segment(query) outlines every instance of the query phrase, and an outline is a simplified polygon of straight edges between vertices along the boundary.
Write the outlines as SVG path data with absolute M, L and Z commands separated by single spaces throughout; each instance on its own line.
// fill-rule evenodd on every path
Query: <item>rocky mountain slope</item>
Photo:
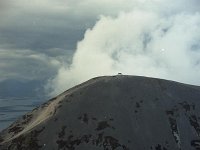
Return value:
M 107 76 L 95 78 L 68 90 L 60 95 L 52 99 L 46 103 L 23 116 L 6 129 L 0 133 L 0 150 L 65 150 L 200 150 L 200 87 L 159 79 L 135 76 L 127 76 L 119 75 L 117 76 Z

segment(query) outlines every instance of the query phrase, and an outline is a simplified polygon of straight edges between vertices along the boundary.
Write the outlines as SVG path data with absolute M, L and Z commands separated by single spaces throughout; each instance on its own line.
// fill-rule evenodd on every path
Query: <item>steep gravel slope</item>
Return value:
M 95 78 L 70 89 L 54 98 L 46 103 L 23 116 L 9 127 L 0 133 L 0 149 L 21 150 L 99 150 L 187 150 L 200 150 L 200 87 L 159 79 L 135 76 L 129 76 L 119 75 L 117 76 L 107 76 Z

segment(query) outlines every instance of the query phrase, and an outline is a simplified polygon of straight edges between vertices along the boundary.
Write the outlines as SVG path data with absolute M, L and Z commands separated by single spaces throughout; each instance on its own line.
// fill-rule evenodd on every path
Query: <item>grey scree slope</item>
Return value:
M 119 75 L 117 76 L 109 76 L 94 78 L 65 92 L 23 116 L 6 129 L 0 133 L 0 149 L 21 150 L 38 150 L 42 149 L 49 150 L 196 150 L 200 150 L 200 87 L 183 84 L 171 81 L 135 76 L 127 76 Z

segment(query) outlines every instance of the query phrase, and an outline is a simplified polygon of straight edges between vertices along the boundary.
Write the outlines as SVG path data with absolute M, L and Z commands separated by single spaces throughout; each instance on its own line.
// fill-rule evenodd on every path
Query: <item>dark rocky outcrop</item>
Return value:
M 135 76 L 127 76 L 119 75 L 117 76 L 108 76 L 95 78 L 68 90 L 55 98 L 52 99 L 46 103 L 23 116 L 6 129 L 0 133 L 0 150 L 90 150 L 200 150 L 200 87 L 159 79 Z

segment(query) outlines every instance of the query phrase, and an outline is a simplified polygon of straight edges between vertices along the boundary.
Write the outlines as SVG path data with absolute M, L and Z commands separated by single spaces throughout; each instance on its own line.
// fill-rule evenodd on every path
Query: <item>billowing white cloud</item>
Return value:
M 147 1 L 137 0 L 131 11 L 127 12 L 119 9 L 120 14 L 116 16 L 112 16 L 106 15 L 102 16 L 92 29 L 88 29 L 85 33 L 84 39 L 77 44 L 77 48 L 70 67 L 62 66 L 53 80 L 48 83 L 47 88 L 51 90 L 51 95 L 55 95 L 74 85 L 93 77 L 101 75 L 112 75 L 122 71 L 123 74 L 140 75 L 149 76 L 162 78 L 200 85 L 200 27 L 200 20 L 199 5 L 195 5 L 199 2 L 194 0 L 189 3 L 186 1 L 157 0 Z M 115 3 L 110 2 L 110 5 L 115 5 Z M 184 6 L 188 3 L 187 7 Z
M 36 0 L 32 1 L 26 0 L 0 0 L 0 81 L 5 80 L 21 78 L 23 80 L 49 80 L 46 88 L 51 91 L 49 95 L 54 95 L 59 93 L 76 84 L 95 76 L 102 75 L 112 75 L 121 72 L 125 74 L 143 75 L 171 79 L 188 83 L 196 84 L 200 84 L 198 78 L 199 74 L 200 54 L 200 36 L 199 21 L 200 1 L 198 0 L 130 0 L 100 0 Z M 77 48 L 75 48 L 76 42 L 80 40 L 77 44 Z

